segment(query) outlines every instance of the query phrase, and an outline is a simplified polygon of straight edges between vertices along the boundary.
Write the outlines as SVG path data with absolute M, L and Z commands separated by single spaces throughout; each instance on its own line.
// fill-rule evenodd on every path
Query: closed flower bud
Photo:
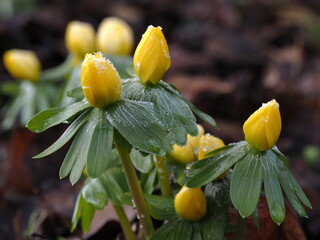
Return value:
M 6 51 L 4 54 L 3 58 L 4 64 L 9 73 L 15 78 L 28 80 L 32 82 L 36 82 L 38 80 L 40 72 L 41 65 L 40 62 L 37 57 L 32 51 L 25 50 L 11 49 L 13 50 Z
M 149 26 L 146 32 L 144 33 L 140 42 L 138 45 L 134 54 L 134 68 L 142 83 L 144 84 L 148 83 L 157 84 L 171 65 L 171 61 L 168 46 L 165 38 L 162 32 L 162 27 L 157 27 Z
M 199 143 L 198 160 L 201 160 L 209 157 L 215 155 L 205 155 L 212 151 L 225 146 L 224 142 L 220 139 L 209 134 L 205 134 L 200 140 Z
M 216 154 L 211 154 L 207 155 L 210 152 L 223 147 L 225 146 L 224 142 L 219 138 L 216 137 L 209 134 L 205 134 L 200 140 L 199 143 L 198 160 L 201 160 L 212 156 Z M 217 178 L 222 179 L 224 179 L 227 173 L 227 171 L 226 171 Z M 217 154 L 221 152 L 222 151 L 220 151 L 216 153 Z
M 199 124 L 197 124 L 198 130 L 198 135 L 196 136 L 192 136 L 188 134 L 187 139 L 188 143 L 189 143 L 195 148 L 197 148 L 199 145 L 199 141 L 202 137 L 204 134 L 204 128 Z
M 65 43 L 68 50 L 71 53 L 77 58 L 82 60 L 86 53 L 87 53 L 95 51 L 95 32 L 93 28 L 90 24 L 78 21 L 71 21 L 67 26 L 65 36 Z
M 183 219 L 194 221 L 201 219 L 206 213 L 206 199 L 203 192 L 202 192 L 201 188 L 189 188 L 185 186 L 183 186 L 179 192 L 175 197 L 174 204 L 175 210 L 179 216 L 180 215 Z
M 281 130 L 281 118 L 279 109 L 279 105 L 275 99 L 264 104 L 247 119 L 243 126 L 244 136 L 245 134 L 245 140 L 254 148 L 260 151 L 264 151 L 273 147 L 277 141 L 279 137 Z
M 82 64 L 81 79 L 82 89 L 86 98 L 91 105 L 98 108 L 103 108 L 117 101 L 120 97 L 122 88 L 122 84 L 118 73 L 111 62 L 103 57 L 101 53 L 95 53 L 93 54 L 87 54 Z
M 175 162 L 180 163 L 178 164 L 186 165 L 191 162 L 195 161 L 196 159 L 199 143 L 199 139 L 203 136 L 204 132 L 204 130 L 202 126 L 198 124 L 198 135 L 196 136 L 187 135 L 187 142 L 186 146 L 183 146 L 173 145 L 173 151 L 169 154 L 169 158 Z
M 127 23 L 122 20 L 115 17 L 111 17 L 109 18 L 105 18 L 98 28 L 96 42 L 97 50 L 103 52 L 104 54 L 125 55 L 129 55 L 132 50 L 134 38 L 133 36 L 133 32 L 131 28 Z

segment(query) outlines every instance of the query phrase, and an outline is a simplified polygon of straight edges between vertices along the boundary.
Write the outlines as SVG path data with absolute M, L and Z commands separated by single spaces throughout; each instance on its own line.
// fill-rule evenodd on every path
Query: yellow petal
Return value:
M 95 51 L 95 32 L 93 28 L 90 24 L 78 21 L 71 21 L 67 26 L 65 36 L 65 43 L 68 50 L 70 52 L 78 58 L 83 59 L 86 53 L 92 52 Z
M 279 105 L 276 100 L 272 100 L 265 104 L 264 104 L 247 119 L 243 126 L 243 130 L 245 135 L 245 140 L 254 148 L 260 151 L 264 151 L 273 147 L 277 141 L 279 137 L 281 130 L 281 118 L 279 109 Z
M 109 60 L 105 59 L 101 53 L 95 53 L 93 54 L 87 54 L 82 64 L 81 79 L 82 89 L 86 98 L 91 105 L 98 108 L 103 108 L 113 103 L 119 99 L 121 94 L 122 86 L 121 80 L 119 75 L 117 71 Z
M 222 147 L 225 146 L 224 142 L 219 138 L 216 137 L 209 134 L 205 134 L 200 140 L 199 143 L 198 160 L 201 160 L 209 157 L 214 155 L 215 154 L 207 155 L 205 155 L 212 151 Z
M 4 64 L 9 73 L 15 78 L 19 79 L 28 80 L 32 82 L 34 82 L 38 80 L 40 72 L 41 66 L 39 59 L 37 57 L 34 52 L 26 50 L 12 49 L 13 50 L 6 51 L 3 56 Z
M 98 28 L 96 42 L 97 47 L 98 51 L 100 51 L 105 54 L 124 55 L 129 55 L 132 50 L 134 38 L 133 36 L 133 32 L 131 28 L 127 23 L 120 19 L 115 17 L 108 17 L 110 18 L 105 18 Z
M 162 32 L 162 27 L 157 27 L 149 26 L 147 30 L 144 34 L 139 44 L 136 49 L 134 56 L 134 68 L 142 83 L 150 83 L 155 84 L 159 82 L 163 76 L 166 71 L 167 71 L 171 64 L 170 54 L 166 40 Z
M 206 213 L 206 199 L 203 192 L 202 192 L 201 188 L 189 188 L 185 186 L 183 186 L 179 192 L 175 197 L 174 204 L 176 212 L 183 218 L 187 220 L 195 221 L 201 219 Z

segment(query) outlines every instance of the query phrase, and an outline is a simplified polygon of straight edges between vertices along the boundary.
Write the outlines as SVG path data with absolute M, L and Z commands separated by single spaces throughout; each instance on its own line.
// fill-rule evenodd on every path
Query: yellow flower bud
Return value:
M 157 84 L 171 65 L 171 61 L 168 46 L 165 38 L 162 32 L 162 27 L 154 27 L 151 25 L 143 35 L 141 40 L 136 49 L 134 56 L 134 68 L 141 81 L 143 84 L 150 83 Z
M 196 136 L 192 136 L 188 134 L 187 139 L 188 143 L 189 143 L 195 148 L 197 148 L 199 145 L 199 141 L 202 137 L 204 134 L 204 128 L 199 124 L 197 124 L 198 130 L 198 135 Z
M 128 55 L 131 53 L 134 41 L 133 32 L 131 28 L 127 23 L 120 19 L 115 17 L 108 17 L 110 18 L 105 18 L 98 28 L 96 42 L 97 50 L 102 52 L 106 54 L 123 55 Z
M 204 132 L 204 130 L 202 126 L 198 124 L 197 126 L 198 128 L 198 135 L 196 136 L 187 135 L 187 145 L 182 147 L 177 145 L 173 145 L 173 151 L 169 154 L 169 158 L 175 162 L 180 163 L 178 164 L 186 165 L 191 162 L 195 161 L 196 159 L 199 143 L 199 139 L 203 136 Z
M 225 146 L 224 142 L 221 139 L 211 135 L 212 134 L 206 134 L 200 139 L 199 143 L 198 160 L 201 160 L 209 157 L 214 155 L 216 154 L 213 154 L 205 155 L 208 154 L 210 152 Z M 227 171 L 223 173 L 217 178 L 221 179 L 224 179 L 227 174 L 228 171 Z M 222 151 L 220 151 L 216 153 L 217 154 L 221 152 Z
M 4 54 L 3 58 L 4 64 L 9 73 L 15 78 L 28 80 L 32 82 L 36 82 L 38 80 L 40 72 L 41 65 L 39 60 L 35 54 L 31 51 L 26 50 L 12 49 L 13 50 L 6 51 Z
M 206 199 L 203 192 L 202 192 L 201 188 L 189 188 L 185 186 L 183 186 L 179 192 L 175 197 L 174 204 L 175 210 L 179 216 L 180 215 L 183 218 L 187 220 L 195 221 L 201 219 L 206 213 Z
M 191 144 L 187 143 L 187 145 L 182 147 L 179 146 L 175 144 L 174 146 L 173 144 L 173 151 L 169 154 L 169 158 L 173 161 L 180 164 L 185 165 L 196 160 L 193 147 Z
M 245 134 L 245 140 L 254 148 L 260 151 L 264 151 L 273 147 L 277 141 L 279 137 L 281 130 L 281 118 L 279 109 L 279 105 L 275 99 L 264 104 L 247 119 L 243 126 L 244 136 Z
M 65 36 L 65 43 L 68 50 L 71 53 L 77 58 L 83 59 L 86 53 L 92 52 L 95 51 L 95 32 L 93 28 L 90 24 L 78 21 L 71 21 L 67 26 Z
M 81 79 L 82 89 L 86 98 L 91 105 L 98 108 L 103 108 L 113 103 L 119 99 L 121 94 L 122 86 L 121 82 L 120 77 L 117 71 L 109 60 L 105 59 L 101 53 L 96 53 L 92 54 L 86 54 L 85 59 L 82 64 Z
M 201 160 L 209 157 L 215 155 L 213 154 L 209 155 L 205 155 L 212 151 L 225 146 L 224 142 L 220 139 L 209 134 L 206 134 L 200 139 L 199 144 L 198 160 Z

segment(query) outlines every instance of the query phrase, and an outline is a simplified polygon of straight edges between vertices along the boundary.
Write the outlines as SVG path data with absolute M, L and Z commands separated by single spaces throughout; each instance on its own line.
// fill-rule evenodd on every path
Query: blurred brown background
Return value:
M 320 103 L 320 0 L 255 0 L 183 0 L 157 0 L 153 1 L 143 0 L 130 1 L 76 0 L 1 0 L 0 7 L 0 56 L 6 50 L 13 48 L 30 49 L 36 52 L 42 63 L 44 69 L 58 65 L 66 58 L 67 52 L 64 46 L 64 33 L 67 23 L 72 20 L 84 21 L 92 24 L 96 29 L 103 18 L 110 16 L 117 16 L 127 21 L 134 31 L 137 44 L 148 25 L 161 26 L 167 39 L 172 57 L 172 66 L 163 79 L 176 85 L 184 95 L 202 110 L 216 119 L 220 129 L 214 130 L 205 126 L 207 131 L 219 136 L 227 143 L 243 139 L 242 126 L 247 117 L 263 103 L 275 98 L 279 103 L 282 116 L 283 130 L 277 145 L 288 157 L 294 173 L 312 202 L 315 210 L 309 211 L 309 220 L 301 219 L 303 228 L 309 239 L 320 239 L 320 233 Z M 20 239 L 28 225 L 29 215 L 39 208 L 43 209 L 43 221 L 38 221 L 47 239 L 56 239 L 60 236 L 66 238 L 70 237 L 68 230 L 75 197 L 81 184 L 71 188 L 68 180 L 58 180 L 58 170 L 67 148 L 44 159 L 36 160 L 30 158 L 55 140 L 61 134 L 62 128 L 56 128 L 45 133 L 36 135 L 20 129 L 1 133 L 0 144 L 0 239 Z M 0 82 L 8 81 L 10 77 L 0 61 Z M 105 221 L 115 230 L 110 239 L 116 236 L 119 227 L 116 222 Z M 0 99 L 0 107 L 8 100 L 3 95 Z M 41 239 L 40 235 L 33 239 Z

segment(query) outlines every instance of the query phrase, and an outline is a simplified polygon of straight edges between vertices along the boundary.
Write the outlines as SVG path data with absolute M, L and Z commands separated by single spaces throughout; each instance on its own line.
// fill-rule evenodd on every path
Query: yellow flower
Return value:
M 82 60 L 86 53 L 87 53 L 95 51 L 95 32 L 93 28 L 90 24 L 78 21 L 71 21 L 67 26 L 65 36 L 65 43 L 68 50 L 71 53 L 77 58 Z
M 168 46 L 165 38 L 162 32 L 162 27 L 154 27 L 151 25 L 144 34 L 134 53 L 134 68 L 141 81 L 143 84 L 150 83 L 157 84 L 171 65 L 171 61 Z
M 86 98 L 91 105 L 98 108 L 103 108 L 113 103 L 119 99 L 121 94 L 122 86 L 121 80 L 119 75 L 117 71 L 109 60 L 105 59 L 101 53 L 96 53 L 92 54 L 86 54 L 85 59 L 82 64 L 81 79 L 82 89 Z
M 199 144 L 198 160 L 201 160 L 209 157 L 215 155 L 215 154 L 213 154 L 205 155 L 212 151 L 220 148 L 225 146 L 224 142 L 221 139 L 211 135 L 212 134 L 205 134 L 205 136 L 204 136 L 200 139 Z M 221 179 L 224 179 L 228 171 L 226 171 L 217 178 Z M 221 152 L 220 150 L 216 155 L 217 154 Z
M 198 160 L 201 160 L 209 157 L 215 155 L 213 154 L 207 156 L 206 154 L 212 151 L 225 146 L 224 142 L 220 139 L 209 134 L 206 134 L 200 139 L 199 144 Z
M 281 118 L 279 109 L 279 105 L 275 99 L 264 104 L 247 119 L 243 126 L 244 136 L 245 134 L 245 140 L 254 148 L 260 151 L 264 151 L 273 147 L 277 141 L 279 137 L 281 130 Z
M 98 28 L 96 42 L 97 50 L 102 52 L 106 54 L 123 55 L 129 55 L 132 50 L 134 38 L 133 36 L 133 32 L 131 28 L 127 23 L 120 19 L 115 17 L 108 17 L 110 18 L 105 18 Z
M 204 130 L 202 126 L 198 124 L 198 135 L 196 136 L 192 136 L 188 134 L 187 138 L 187 142 L 186 146 L 183 146 L 173 145 L 173 151 L 169 154 L 169 158 L 175 162 L 180 163 L 178 164 L 186 165 L 191 162 L 195 161 L 196 159 L 199 143 L 199 139 L 203 136 L 204 132 Z
M 183 218 L 187 220 L 195 221 L 201 219 L 206 213 L 206 199 L 203 192 L 202 192 L 201 188 L 189 188 L 185 186 L 183 186 L 179 192 L 175 197 L 174 204 L 175 210 L 179 216 L 180 215 Z
M 204 134 L 204 128 L 199 124 L 197 124 L 198 130 L 198 135 L 196 136 L 192 136 L 188 134 L 187 139 L 188 143 L 192 145 L 195 148 L 199 147 L 199 141 L 202 137 Z
M 34 52 L 26 50 L 13 49 L 5 52 L 3 58 L 4 64 L 9 73 L 15 78 L 20 79 L 28 80 L 32 82 L 36 82 L 38 80 L 40 72 L 41 65 L 39 60 L 35 54 Z

